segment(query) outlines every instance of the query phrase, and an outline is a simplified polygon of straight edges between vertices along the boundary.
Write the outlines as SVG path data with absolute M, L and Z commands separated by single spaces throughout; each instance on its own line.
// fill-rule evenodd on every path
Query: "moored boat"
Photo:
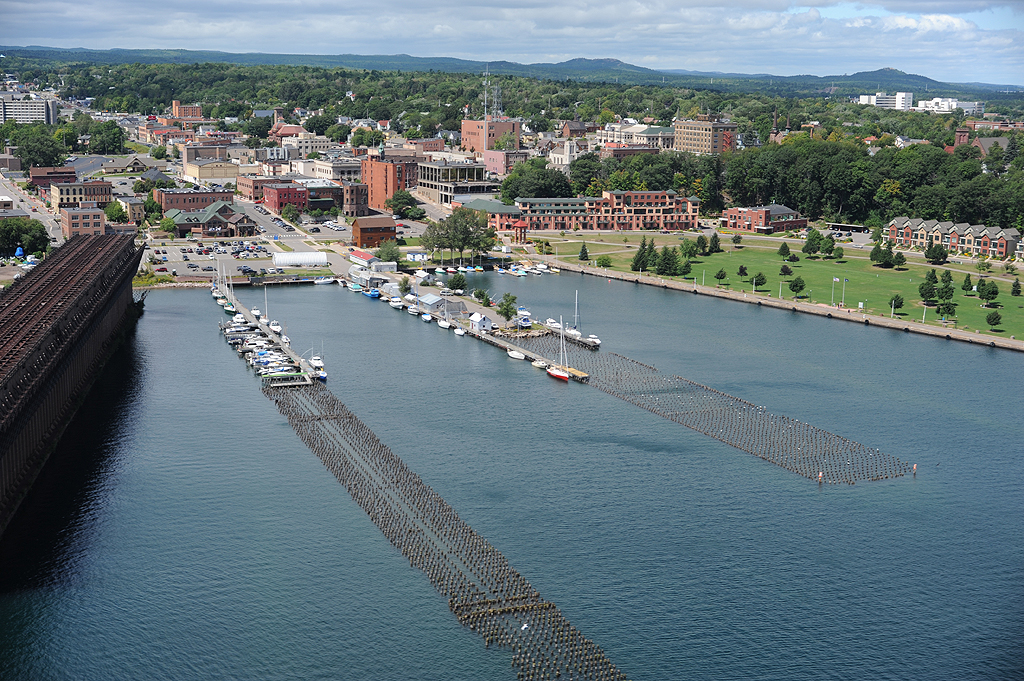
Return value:
M 314 278 L 313 283 L 319 285 L 333 284 L 335 280 L 334 277 L 328 276 L 322 276 Z
M 507 355 L 511 358 L 517 360 L 525 360 L 526 358 L 525 354 L 519 351 L 515 350 L 508 350 Z
M 348 285 L 349 290 L 355 292 L 362 292 L 363 289 L 361 285 L 357 283 L 353 282 Z
M 420 315 L 420 316 L 423 321 L 428 323 L 432 321 L 433 319 L 432 315 L 428 313 L 424 313 Z
M 366 289 L 362 290 L 363 295 L 372 298 L 380 298 L 380 293 L 379 289 L 375 288 L 371 288 L 367 290 Z
M 459 336 L 463 336 L 466 335 L 466 330 L 460 326 L 457 326 L 454 331 L 455 335 Z

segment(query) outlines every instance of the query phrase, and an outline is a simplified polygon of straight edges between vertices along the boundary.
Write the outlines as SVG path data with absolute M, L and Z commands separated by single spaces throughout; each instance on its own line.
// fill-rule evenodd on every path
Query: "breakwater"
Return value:
M 263 387 L 265 395 L 273 401 L 305 444 L 318 456 L 389 540 L 417 568 L 427 575 L 435 589 L 448 599 L 449 608 L 466 627 L 480 635 L 488 646 L 494 645 L 512 652 L 512 665 L 520 679 L 626 679 L 625 675 L 610 661 L 599 646 L 582 635 L 551 602 L 544 600 L 525 578 L 510 566 L 506 558 L 472 528 L 333 394 L 321 384 L 299 387 Z
M 567 364 L 587 375 L 587 383 L 607 393 L 803 476 L 824 483 L 837 484 L 902 477 L 912 471 L 911 465 L 889 454 L 789 417 L 771 413 L 765 408 L 679 376 L 664 374 L 652 367 L 610 352 L 592 352 L 574 347 L 568 351 Z M 517 344 L 527 352 L 541 356 L 557 356 L 558 339 L 552 335 L 517 339 Z

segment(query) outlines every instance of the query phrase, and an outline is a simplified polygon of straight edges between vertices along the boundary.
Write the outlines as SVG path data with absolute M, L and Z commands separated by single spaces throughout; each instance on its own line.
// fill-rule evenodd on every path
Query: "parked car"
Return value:
M 157 272 L 166 272 L 168 271 L 167 267 L 158 267 L 154 269 Z
M 319 227 L 312 227 L 307 230 L 311 233 L 320 233 L 321 231 Z

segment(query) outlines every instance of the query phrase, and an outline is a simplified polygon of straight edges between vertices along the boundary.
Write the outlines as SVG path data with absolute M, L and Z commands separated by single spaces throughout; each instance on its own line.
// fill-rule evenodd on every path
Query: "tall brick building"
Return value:
M 511 133 L 513 140 L 513 149 L 517 151 L 520 147 L 520 139 L 522 131 L 520 122 L 508 119 L 494 119 L 490 116 L 486 116 L 484 120 L 478 121 L 463 119 L 461 126 L 461 145 L 468 150 L 481 153 L 489 149 L 493 149 L 496 140 L 506 133 Z
M 392 159 L 385 156 L 380 158 L 367 157 L 362 159 L 362 182 L 368 187 L 368 203 L 371 208 L 381 211 L 386 211 L 385 203 L 396 191 L 414 189 L 418 184 L 418 164 L 416 160 Z

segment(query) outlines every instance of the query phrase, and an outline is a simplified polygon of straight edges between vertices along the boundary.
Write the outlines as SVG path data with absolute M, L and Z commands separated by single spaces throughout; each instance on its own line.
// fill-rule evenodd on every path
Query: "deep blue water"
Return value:
M 530 365 L 338 287 L 271 289 L 270 313 L 284 322 L 296 348 L 323 347 L 333 391 L 579 628 L 633 679 L 1024 679 L 1024 467 L 1018 411 L 1021 355 L 617 282 L 566 275 L 515 279 L 488 274 L 474 278 L 496 296 L 510 290 L 539 317 L 571 315 L 577 288 L 585 331 L 602 336 L 604 348 L 720 389 L 919 464 L 917 478 L 826 488 L 583 385 L 555 383 Z M 294 434 L 216 331 L 223 314 L 205 290 L 153 292 L 130 347 L 118 356 L 62 442 L 53 465 L 0 546 L 0 679 L 259 678 L 515 679 L 508 655 L 461 628 L 423 574 L 411 568 Z M 245 291 L 242 301 L 262 306 L 263 291 Z

